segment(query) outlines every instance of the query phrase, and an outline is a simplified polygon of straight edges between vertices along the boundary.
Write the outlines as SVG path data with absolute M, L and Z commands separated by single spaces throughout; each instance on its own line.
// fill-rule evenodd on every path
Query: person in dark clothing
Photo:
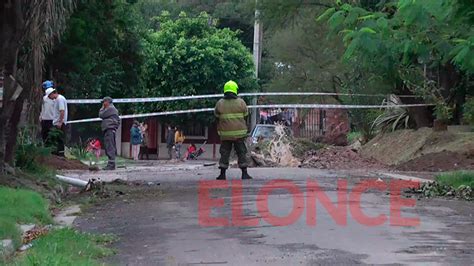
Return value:
M 139 122 L 135 120 L 132 127 L 130 131 L 130 141 L 132 153 L 132 156 L 133 160 L 138 161 L 139 159 L 140 147 L 142 143 L 143 140 Z
M 117 110 L 113 104 L 113 99 L 110 97 L 106 97 L 102 100 L 103 105 L 99 112 L 99 116 L 102 120 L 101 127 L 104 137 L 105 152 L 108 158 L 108 163 L 104 170 L 115 170 L 116 166 L 116 162 L 115 162 L 117 150 L 116 147 L 116 132 L 120 125 L 120 118 Z
M 233 146 L 237 154 L 238 158 L 238 164 L 242 172 L 242 179 L 253 179 L 247 172 L 248 163 L 247 156 L 247 148 L 245 142 L 248 132 L 248 130 L 245 118 L 248 114 L 246 102 L 237 96 L 238 90 L 238 85 L 233 81 L 228 81 L 224 87 L 224 98 L 218 101 L 215 108 L 215 115 L 218 121 L 218 133 L 221 139 L 221 144 L 220 151 L 221 157 L 219 162 L 220 174 L 217 178 L 217 180 L 226 180 L 226 171 L 229 166 L 229 160 Z
M 167 133 L 166 138 L 167 149 L 168 149 L 169 160 L 172 160 L 173 158 L 173 152 L 175 144 L 175 132 L 174 128 L 170 125 L 168 125 Z
M 140 150 L 140 159 L 143 160 L 146 154 L 146 160 L 149 160 L 148 141 L 148 125 L 147 123 L 143 123 L 140 125 L 140 129 L 142 134 L 142 142 Z

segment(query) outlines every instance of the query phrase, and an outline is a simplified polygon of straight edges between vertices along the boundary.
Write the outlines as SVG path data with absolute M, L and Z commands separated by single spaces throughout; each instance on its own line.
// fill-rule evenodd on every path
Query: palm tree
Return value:
M 9 165 L 12 165 L 18 132 L 18 127 L 25 100 L 27 100 L 29 121 L 37 120 L 39 107 L 41 100 L 41 92 L 36 89 L 41 82 L 46 54 L 50 51 L 64 29 L 68 18 L 75 6 L 75 0 L 5 0 L 0 6 L 0 75 L 3 74 L 4 80 L 4 88 L 0 113 L 0 174 L 9 169 Z

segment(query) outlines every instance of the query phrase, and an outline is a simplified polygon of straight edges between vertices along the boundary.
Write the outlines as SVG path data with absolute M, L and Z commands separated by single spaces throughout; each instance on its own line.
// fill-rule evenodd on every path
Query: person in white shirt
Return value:
M 42 105 L 40 117 L 41 128 L 41 132 L 43 143 L 46 143 L 48 136 L 49 133 L 53 125 L 54 113 L 54 106 L 55 102 L 46 95 L 44 95 Z M 43 89 L 46 90 L 50 88 L 53 88 L 54 84 L 50 81 L 45 81 L 43 84 Z
M 65 97 L 60 94 L 53 88 L 46 89 L 46 95 L 50 99 L 54 100 L 54 111 L 53 126 L 62 131 L 62 136 L 58 140 L 57 155 L 64 156 L 64 149 L 65 131 L 65 127 L 67 122 L 68 114 L 67 101 Z

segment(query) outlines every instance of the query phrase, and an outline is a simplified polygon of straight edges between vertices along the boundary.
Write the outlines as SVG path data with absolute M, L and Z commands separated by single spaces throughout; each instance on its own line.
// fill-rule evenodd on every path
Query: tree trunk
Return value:
M 15 94 L 19 88 L 17 82 L 14 77 L 16 77 L 18 52 L 22 44 L 22 34 L 24 34 L 24 23 L 20 0 L 11 0 L 0 4 L 0 13 L 1 17 L 0 40 L 1 49 L 0 58 L 0 72 L 1 70 L 4 78 L 4 83 L 2 105 L 0 112 L 0 173 L 3 173 L 6 166 L 6 162 L 5 158 L 6 154 L 6 146 L 8 142 L 7 138 L 10 133 L 10 122 L 9 120 L 15 108 Z
M 13 111 L 8 122 L 9 131 L 6 137 L 7 142 L 5 149 L 5 162 L 10 165 L 14 165 L 14 152 L 16 148 L 18 132 L 20 131 L 18 126 L 22 115 L 24 100 L 24 95 L 26 94 L 25 92 L 14 102 Z
M 434 118 L 433 115 L 433 108 L 428 106 L 426 107 L 415 107 L 407 108 L 409 116 L 415 124 L 415 128 L 418 129 L 424 127 L 432 127 Z M 422 99 L 418 98 L 407 98 L 403 97 L 405 98 L 401 98 L 402 103 L 405 104 L 419 104 L 424 103 Z M 406 90 L 403 90 L 403 94 L 412 94 L 412 93 Z

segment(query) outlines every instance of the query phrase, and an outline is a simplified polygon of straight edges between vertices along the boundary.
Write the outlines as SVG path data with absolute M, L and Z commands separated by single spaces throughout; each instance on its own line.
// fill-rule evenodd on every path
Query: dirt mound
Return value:
M 474 169 L 474 155 L 467 153 L 461 153 L 446 151 L 444 152 L 432 153 L 424 155 L 406 162 L 402 163 L 396 167 L 397 170 L 406 171 L 422 171 L 433 172 L 448 171 L 457 170 Z
M 448 131 L 442 132 L 435 132 L 430 128 L 422 128 L 418 130 L 398 130 L 381 134 L 362 147 L 361 154 L 366 158 L 374 158 L 388 165 L 398 165 L 432 153 L 442 153 L 447 151 L 462 154 L 474 149 L 474 132 L 452 132 Z
M 63 157 L 55 156 L 56 155 L 53 155 L 39 159 L 39 163 L 40 163 L 53 169 L 58 170 L 89 170 L 88 166 L 84 165 L 80 161 L 76 160 L 69 160 Z
M 343 170 L 350 169 L 385 169 L 388 167 L 380 162 L 374 159 L 368 159 L 361 156 L 358 152 L 354 150 L 349 147 L 344 147 L 330 146 L 316 151 L 312 151 L 307 153 L 305 158 L 300 167 L 308 168 L 329 169 L 339 169 Z

